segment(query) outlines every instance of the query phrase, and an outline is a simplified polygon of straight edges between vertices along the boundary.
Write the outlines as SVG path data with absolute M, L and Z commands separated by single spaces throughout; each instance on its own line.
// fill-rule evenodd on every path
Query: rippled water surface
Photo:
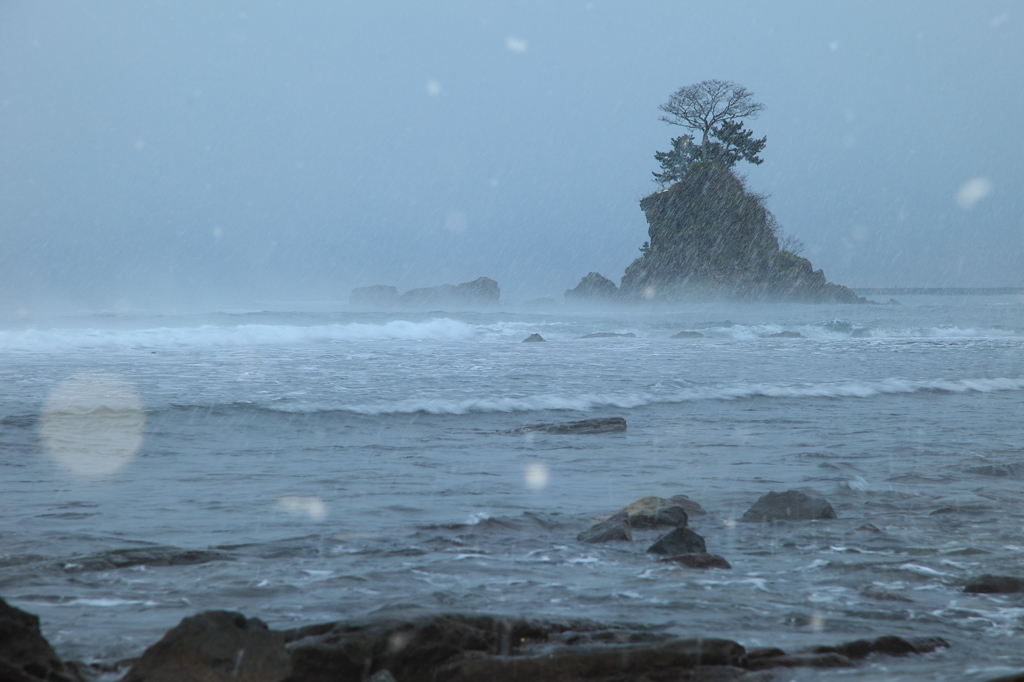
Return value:
M 884 634 L 945 637 L 951 649 L 915 659 L 880 659 L 844 676 L 850 679 L 983 679 L 1024 667 L 1024 595 L 964 595 L 965 580 L 983 573 L 1023 575 L 1024 545 L 1024 303 L 1015 297 L 907 297 L 897 306 L 694 306 L 666 312 L 254 313 L 193 316 L 89 315 L 0 329 L 0 596 L 41 616 L 44 631 L 65 658 L 110 660 L 138 654 L 184 616 L 211 607 L 237 609 L 279 628 L 394 610 L 472 610 L 533 615 L 570 615 L 664 626 L 680 633 L 730 637 L 747 646 L 800 647 Z M 734 569 L 703 572 L 659 563 L 643 552 L 659 533 L 639 530 L 632 544 L 584 545 L 574 539 L 589 524 L 642 496 L 683 494 L 709 511 L 690 524 Z M 759 495 L 790 488 L 827 497 L 839 520 L 769 525 L 736 522 Z M 528 424 L 625 416 L 627 433 L 595 435 L 509 433 Z M 633 333 L 635 338 L 579 338 L 594 332 Z M 796 670 L 796 679 L 826 679 L 829 673 Z M 681 330 L 699 331 L 704 338 L 672 339 Z M 534 332 L 547 343 L 519 343 Z M 784 330 L 804 338 L 771 338 Z

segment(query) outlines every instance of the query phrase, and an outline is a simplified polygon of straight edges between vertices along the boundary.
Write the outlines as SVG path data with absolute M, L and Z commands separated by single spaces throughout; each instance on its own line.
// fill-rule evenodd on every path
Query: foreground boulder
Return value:
M 688 525 L 688 516 L 686 510 L 680 505 L 670 500 L 652 496 L 648 496 L 635 501 L 622 510 L 628 515 L 632 528 L 643 529 L 669 526 L 674 527 Z
M 497 282 L 484 276 L 473 281 L 454 285 L 446 284 L 441 286 L 415 289 L 406 292 L 398 298 L 398 303 L 415 307 L 420 307 L 444 304 L 456 304 L 476 306 L 484 306 L 497 304 L 500 299 L 500 289 Z
M 56 682 L 67 682 L 74 679 L 59 658 L 41 632 L 38 617 L 10 605 L 0 598 L 0 680 L 7 682 L 33 682 L 45 680 Z
M 969 581 L 964 588 L 964 592 L 968 593 L 985 594 L 1000 594 L 1024 592 L 1024 579 L 1010 576 L 1000 576 L 988 574 L 984 574 Z
M 626 419 L 619 417 L 612 417 L 578 421 L 532 425 L 513 430 L 513 433 L 541 432 L 561 435 L 617 433 L 626 431 L 627 426 Z
M 647 549 L 646 553 L 675 556 L 689 554 L 706 554 L 706 544 L 704 538 L 688 528 L 679 527 L 670 531 L 660 538 Z
M 814 498 L 802 492 L 792 490 L 781 493 L 770 492 L 758 499 L 756 503 L 744 513 L 741 520 L 747 522 L 767 522 L 779 520 L 793 521 L 802 520 L 814 520 L 837 519 L 836 513 L 830 504 L 823 498 Z
M 132 667 L 122 682 L 177 682 L 184 680 L 199 682 L 215 682 L 232 680 L 240 682 L 279 682 L 289 677 L 292 671 L 291 658 L 285 649 L 283 633 L 269 630 L 263 622 L 257 619 L 248 619 L 240 613 L 224 611 L 208 611 L 182 620 L 180 624 L 166 633 L 160 641 L 148 648 L 140 659 Z
M 628 516 L 624 510 L 607 519 L 594 525 L 578 534 L 577 541 L 592 543 L 600 543 L 612 541 L 632 541 L 632 532 Z
M 615 283 L 596 272 L 591 272 L 583 278 L 575 288 L 565 291 L 564 298 L 568 301 L 606 301 L 614 299 L 618 295 L 619 291 Z

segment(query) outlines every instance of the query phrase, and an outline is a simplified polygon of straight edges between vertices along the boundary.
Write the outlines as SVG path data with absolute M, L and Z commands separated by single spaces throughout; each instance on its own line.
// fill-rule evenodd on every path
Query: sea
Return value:
M 950 648 L 917 657 L 872 657 L 851 670 L 788 669 L 785 680 L 984 680 L 1024 669 L 1024 595 L 967 594 L 964 583 L 982 574 L 1024 576 L 1024 295 L 903 295 L 871 305 L 696 303 L 645 309 L 585 309 L 553 304 L 507 304 L 491 310 L 355 311 L 342 304 L 293 305 L 207 313 L 85 312 L 43 319 L 9 318 L 0 329 L 0 598 L 39 616 L 43 632 L 64 659 L 108 664 L 139 655 L 183 618 L 208 609 L 234 609 L 278 629 L 371 616 L 467 612 L 632 624 L 674 634 L 731 638 L 748 647 L 777 646 L 789 651 L 883 635 L 944 638 Z M 663 531 L 635 531 L 633 543 L 582 544 L 576 534 L 641 497 L 687 495 L 707 510 L 689 523 L 732 568 L 699 570 L 661 562 L 644 551 Z M 748 524 L 740 517 L 762 495 L 794 489 L 829 500 L 837 520 Z M 606 417 L 624 417 L 624 433 L 556 434 L 523 427 Z

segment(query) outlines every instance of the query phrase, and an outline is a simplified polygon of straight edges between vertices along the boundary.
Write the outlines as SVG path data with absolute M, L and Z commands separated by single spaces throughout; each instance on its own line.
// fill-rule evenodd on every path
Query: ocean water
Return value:
M 389 612 L 473 611 L 536 616 L 571 616 L 658 626 L 679 634 L 727 637 L 746 645 L 792 649 L 885 634 L 944 637 L 951 648 L 921 657 L 873 659 L 843 676 L 852 680 L 982 680 L 1024 667 L 1024 595 L 967 595 L 961 587 L 982 573 L 1024 575 L 1024 298 L 1012 296 L 904 296 L 900 305 L 849 306 L 700 304 L 650 311 L 509 310 L 504 312 L 244 312 L 195 315 L 85 314 L 43 321 L 6 321 L 0 335 L 0 597 L 40 616 L 44 633 L 67 660 L 110 661 L 137 655 L 183 617 L 204 609 L 235 609 L 280 628 Z M 660 533 L 637 530 L 634 542 L 587 546 L 574 540 L 578 532 L 641 496 L 687 494 L 710 512 L 689 523 L 733 569 L 701 571 L 659 563 L 643 551 Z M 827 497 L 838 520 L 765 525 L 737 521 L 758 496 L 792 488 Z M 511 432 L 527 425 L 608 416 L 627 419 L 625 434 L 579 435 Z M 831 680 L 834 671 L 794 670 L 792 680 Z M 634 333 L 636 338 L 579 338 L 594 332 Z M 700 331 L 705 338 L 673 339 L 680 330 Z M 804 338 L 771 338 L 780 331 L 798 331 Z M 535 332 L 547 343 L 520 343 Z

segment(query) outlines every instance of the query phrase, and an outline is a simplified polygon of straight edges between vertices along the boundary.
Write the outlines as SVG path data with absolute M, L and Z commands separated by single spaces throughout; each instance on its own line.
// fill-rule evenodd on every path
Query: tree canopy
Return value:
M 742 160 L 758 165 L 764 161 L 758 155 L 766 146 L 766 138 L 754 139 L 752 131 L 744 128 L 744 119 L 755 118 L 765 109 L 764 105 L 753 100 L 753 94 L 743 87 L 728 81 L 709 80 L 681 88 L 672 94 L 667 102 L 659 107 L 665 114 L 661 117 L 661 121 L 691 129 L 694 133 L 672 139 L 672 149 L 667 152 L 656 152 L 655 157 L 662 166 L 662 173 L 654 173 L 655 180 L 664 186 L 680 180 L 691 165 L 698 162 L 718 162 L 730 167 Z M 695 142 L 695 133 L 702 138 L 699 144 Z

